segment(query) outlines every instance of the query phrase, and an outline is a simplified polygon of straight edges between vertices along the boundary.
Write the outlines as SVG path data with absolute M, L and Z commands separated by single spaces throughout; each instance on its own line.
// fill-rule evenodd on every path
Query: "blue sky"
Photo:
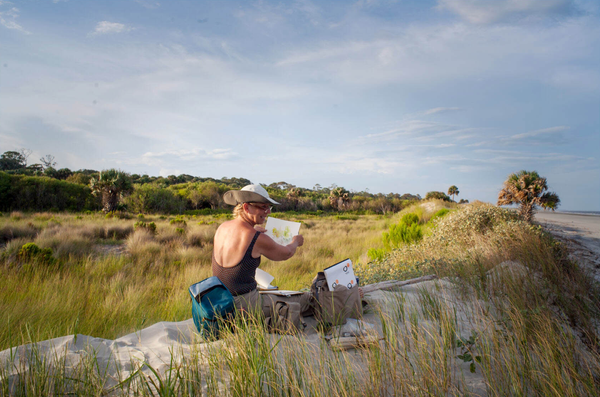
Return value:
M 458 185 L 461 198 L 494 202 L 507 175 L 522 169 L 538 171 L 561 198 L 563 210 L 600 210 L 600 4 L 596 1 L 536 0 L 341 1 L 170 1 L 0 0 L 0 151 L 31 148 L 30 164 L 46 154 L 54 155 L 60 167 L 102 169 L 117 167 L 132 173 L 156 175 L 185 174 L 216 177 L 245 177 L 256 183 L 288 182 L 302 187 L 338 185 L 346 189 L 421 194 Z

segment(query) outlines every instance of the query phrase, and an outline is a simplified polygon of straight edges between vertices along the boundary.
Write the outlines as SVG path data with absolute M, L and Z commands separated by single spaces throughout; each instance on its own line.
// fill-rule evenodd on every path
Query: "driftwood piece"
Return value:
M 329 338 L 325 338 L 332 350 L 345 350 L 362 347 L 367 347 L 371 345 L 377 345 L 382 338 L 377 335 L 369 335 L 365 336 L 355 336 L 349 337 Z
M 362 287 L 363 293 L 369 293 L 378 290 L 389 290 L 412 284 L 414 284 L 426 281 L 437 279 L 437 275 L 429 275 L 411 279 L 402 281 L 394 280 L 385 281 L 373 284 L 366 285 Z

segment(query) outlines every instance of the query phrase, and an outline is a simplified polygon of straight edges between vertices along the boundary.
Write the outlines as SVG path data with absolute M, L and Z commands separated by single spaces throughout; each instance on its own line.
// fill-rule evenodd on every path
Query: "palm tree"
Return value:
M 448 190 L 448 195 L 451 195 L 454 202 L 454 195 L 458 195 L 459 193 L 458 187 L 454 185 L 452 185 Z
M 559 204 L 560 200 L 557 194 L 552 192 L 546 192 L 548 189 L 546 178 L 541 177 L 536 171 L 527 171 L 523 170 L 516 173 L 511 174 L 504 183 L 504 187 L 499 193 L 497 205 L 507 205 L 516 204 L 520 205 L 520 214 L 527 222 L 531 223 L 535 210 L 537 206 L 547 209 L 555 210 Z
M 343 210 L 350 202 L 349 192 L 342 187 L 337 187 L 332 189 L 330 193 L 329 200 L 332 207 L 339 211 Z
M 124 194 L 129 193 L 133 191 L 133 186 L 131 178 L 128 173 L 114 169 L 100 171 L 98 178 L 92 178 L 90 181 L 90 187 L 94 195 L 101 194 L 103 207 L 103 212 L 113 212 L 118 208 L 119 201 Z

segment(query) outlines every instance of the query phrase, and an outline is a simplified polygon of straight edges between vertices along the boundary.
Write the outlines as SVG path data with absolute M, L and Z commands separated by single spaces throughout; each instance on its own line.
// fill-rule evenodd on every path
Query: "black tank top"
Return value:
M 253 291 L 257 285 L 255 278 L 256 270 L 260 264 L 261 257 L 255 258 L 252 257 L 252 250 L 260 232 L 256 232 L 252 240 L 241 261 L 236 265 L 232 267 L 222 267 L 216 260 L 214 256 L 214 250 L 212 257 L 212 268 L 213 276 L 217 276 L 221 281 L 229 290 L 233 296 L 241 295 Z

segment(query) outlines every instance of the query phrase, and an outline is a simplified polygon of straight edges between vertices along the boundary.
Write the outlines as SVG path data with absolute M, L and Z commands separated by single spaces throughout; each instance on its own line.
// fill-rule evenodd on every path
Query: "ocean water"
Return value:
M 564 210 L 556 211 L 558 213 L 574 214 L 583 215 L 591 215 L 600 216 L 600 211 L 574 211 Z

